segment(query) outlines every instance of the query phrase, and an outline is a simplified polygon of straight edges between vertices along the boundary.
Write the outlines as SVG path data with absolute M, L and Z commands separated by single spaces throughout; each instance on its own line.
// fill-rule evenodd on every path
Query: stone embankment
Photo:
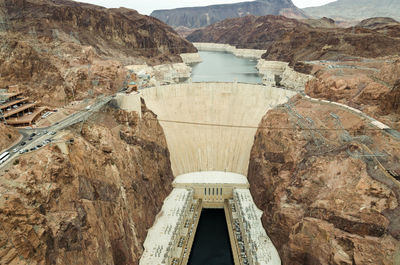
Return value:
M 274 61 L 270 61 L 262 59 L 259 59 L 257 66 L 259 73 L 263 75 L 263 83 L 267 85 L 278 86 L 282 86 L 292 90 L 303 91 L 308 81 L 314 78 L 312 75 L 305 74 L 298 72 L 291 68 L 287 62 Z
M 167 84 L 173 84 L 181 82 L 190 78 L 192 71 L 191 64 L 198 63 L 202 61 L 199 53 L 181 53 L 180 56 L 183 62 L 181 63 L 176 63 L 162 64 L 151 66 L 147 64 L 131 65 L 125 67 L 128 71 L 132 71 L 136 73 L 138 77 L 139 86 L 142 88 L 155 86 Z
M 183 80 L 190 78 L 192 69 L 188 64 L 184 63 L 175 63 L 173 64 L 163 64 L 154 66 L 150 66 L 146 64 L 142 65 L 132 65 L 126 66 L 126 69 L 135 72 L 139 77 L 141 83 L 140 87 L 149 87 L 161 85 L 166 84 L 172 84 L 181 82 Z M 142 80 L 143 78 L 144 75 L 144 80 Z
M 184 63 L 189 64 L 202 62 L 202 58 L 200 57 L 199 53 L 184 53 L 180 54 L 180 56 L 182 59 Z
M 262 55 L 266 52 L 265 50 L 249 49 L 239 49 L 235 47 L 228 44 L 208 43 L 193 43 L 196 48 L 200 51 L 213 51 L 230 52 L 236 56 L 245 58 L 254 59 L 258 60 L 257 68 L 259 72 L 263 77 L 263 83 L 267 85 L 276 86 L 282 86 L 292 90 L 303 91 L 307 82 L 313 78 L 313 76 L 306 74 L 301 73 L 294 70 L 289 65 L 289 63 L 277 61 L 270 61 L 262 59 Z
M 193 43 L 193 44 L 198 50 L 203 51 L 212 51 L 229 52 L 235 55 L 235 56 L 253 59 L 260 59 L 262 55 L 266 52 L 265 50 L 247 49 L 238 49 L 235 47 L 228 44 L 208 43 Z

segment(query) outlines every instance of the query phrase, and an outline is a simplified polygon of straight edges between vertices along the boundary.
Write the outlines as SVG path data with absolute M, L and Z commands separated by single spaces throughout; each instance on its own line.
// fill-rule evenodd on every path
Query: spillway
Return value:
M 256 130 L 262 118 L 269 109 L 285 102 L 296 93 L 295 92 L 273 87 L 259 85 L 236 83 L 184 83 L 172 85 L 148 88 L 141 91 L 140 96 L 145 100 L 147 107 L 157 114 L 165 133 L 171 157 L 172 168 L 175 176 L 191 172 L 206 171 L 226 171 L 247 175 L 248 164 Z

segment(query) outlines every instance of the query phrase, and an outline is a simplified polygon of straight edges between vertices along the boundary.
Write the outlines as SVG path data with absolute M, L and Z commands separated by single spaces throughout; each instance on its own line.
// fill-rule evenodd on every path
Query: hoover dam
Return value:
M 277 265 L 282 263 L 278 252 L 261 223 L 262 211 L 257 208 L 249 189 L 250 185 L 247 178 L 251 149 L 254 143 L 257 130 L 264 129 L 268 130 L 275 125 L 264 124 L 260 127 L 261 120 L 268 111 L 279 106 L 287 107 L 288 100 L 296 95 L 308 77 L 302 74 L 293 75 L 289 78 L 274 68 L 277 64 L 267 65 L 260 59 L 256 68 L 266 77 L 281 74 L 285 81 L 291 80 L 297 85 L 289 88 L 274 86 L 273 82 L 267 82 L 262 85 L 254 75 L 254 63 L 228 59 L 226 61 L 247 64 L 241 71 L 225 75 L 223 69 L 214 70 L 215 65 L 224 68 L 224 63 L 203 66 L 193 70 L 192 78 L 201 81 L 192 83 L 192 79 L 185 83 L 149 87 L 130 94 L 118 94 L 117 99 L 119 107 L 123 110 L 140 112 L 143 101 L 150 110 L 154 112 L 163 129 L 170 154 L 171 167 L 174 177 L 173 190 L 167 198 L 152 227 L 148 232 L 140 264 L 177 264 L 181 265 L 214 264 L 232 264 Z M 216 51 L 214 46 L 204 57 L 207 65 L 208 56 L 213 57 L 213 53 L 220 53 L 215 58 L 224 57 L 224 51 Z M 219 73 L 224 73 L 224 82 L 214 82 L 208 80 L 217 78 Z M 259 55 L 248 51 L 243 57 L 254 59 Z M 225 242 L 216 243 L 220 238 L 230 239 Z M 342 105 L 350 111 L 357 112 L 354 108 Z M 224 216 L 223 225 L 216 216 Z M 237 82 L 237 76 L 244 78 L 244 82 Z M 265 69 L 261 69 L 260 62 L 264 64 Z M 209 220 L 202 224 L 203 217 Z M 234 65 L 231 69 L 241 69 Z M 219 234 L 215 238 L 210 234 Z M 199 243 L 199 237 L 204 241 Z M 226 82 L 226 78 L 233 82 Z
M 150 110 L 154 112 L 163 129 L 170 154 L 171 167 L 175 178 L 172 192 L 167 198 L 153 226 L 149 231 L 144 246 L 144 252 L 139 264 L 201 264 L 205 262 L 212 264 L 267 264 L 274 265 L 281 264 L 279 255 L 264 229 L 261 222 L 262 211 L 257 208 L 250 193 L 247 177 L 251 149 L 253 145 L 255 134 L 262 118 L 269 110 L 288 101 L 298 92 L 269 85 L 261 85 L 263 79 L 257 72 L 255 59 L 260 56 L 260 52 L 249 50 L 239 59 L 233 51 L 226 52 L 216 51 L 214 45 L 204 46 L 198 45 L 203 61 L 199 64 L 193 65 L 192 79 L 201 82 L 192 82 L 191 78 L 185 83 L 149 87 L 130 94 L 117 94 L 117 103 L 122 110 L 141 112 L 142 99 Z M 219 253 L 200 254 L 201 258 L 190 258 L 193 245 L 197 239 L 196 232 L 204 209 L 220 209 L 223 213 L 226 225 L 213 229 L 228 231 L 222 237 L 229 238 L 230 249 L 221 249 Z M 206 251 L 209 240 L 203 235 L 205 243 L 199 247 L 201 252 Z M 209 226 L 202 229 L 210 238 Z M 209 82 L 220 77 L 225 82 Z M 212 256 L 207 261 L 207 255 Z M 211 223 L 218 223 L 217 219 Z M 214 248 L 220 248 L 217 244 Z
M 263 115 L 271 108 L 287 101 L 289 97 L 294 96 L 294 92 L 282 89 L 249 84 L 219 83 L 193 83 L 189 84 L 180 84 L 146 89 L 142 91 L 141 95 L 149 108 L 157 114 L 165 133 L 171 155 L 172 168 L 175 176 L 187 173 L 201 171 L 222 171 L 238 173 L 243 175 L 247 174 L 250 151 L 255 133 Z
M 257 209 L 251 197 L 246 176 L 255 133 L 263 116 L 268 110 L 288 101 L 296 92 L 279 88 L 253 84 L 235 83 L 210 83 L 206 82 L 196 83 L 188 83 L 145 88 L 138 93 L 117 96 L 121 108 L 131 111 L 140 109 L 141 97 L 146 103 L 147 107 L 156 114 L 165 134 L 170 154 L 171 165 L 175 178 L 173 191 L 167 199 L 153 227 L 149 232 L 144 245 L 145 250 L 140 264 L 187 264 L 202 208 L 224 209 L 235 264 L 280 264 L 279 256 L 261 224 L 261 211 Z

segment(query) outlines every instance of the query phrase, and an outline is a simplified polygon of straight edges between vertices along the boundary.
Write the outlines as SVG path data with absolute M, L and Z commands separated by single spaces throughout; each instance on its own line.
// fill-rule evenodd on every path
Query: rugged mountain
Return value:
M 385 17 L 372 17 L 374 18 L 370 18 L 363 20 L 356 25 L 358 27 L 360 27 L 372 29 L 378 29 L 382 27 L 386 27 L 392 25 L 396 26 L 397 24 L 398 26 L 399 22 L 391 18 Z
M 270 16 L 259 17 L 249 16 L 225 20 L 196 31 L 189 35 L 187 39 L 193 42 L 210 42 L 230 44 L 240 48 L 266 49 L 266 53 L 262 57 L 263 59 L 293 62 L 301 60 L 321 60 L 332 59 L 337 60 L 354 56 L 357 57 L 375 57 L 391 55 L 397 55 L 400 48 L 400 25 L 394 25 L 389 27 L 387 32 L 381 29 L 377 30 L 359 27 L 343 29 L 344 28 L 323 28 L 313 27 L 300 21 L 280 16 Z
M 62 265 L 103 264 L 117 265 L 128 264 L 137 264 L 143 251 L 142 246 L 148 230 L 152 225 L 166 197 L 171 191 L 173 178 L 167 146 L 163 131 L 154 114 L 142 104 L 142 116 L 140 120 L 137 114 L 106 107 L 83 124 L 79 124 L 70 130 L 63 133 L 54 143 L 34 152 L 19 157 L 9 171 L 1 176 L 0 185 L 0 265 L 18 264 L 58 264 Z M 68 139 L 74 139 L 73 144 Z
M 295 18 L 304 18 L 306 17 L 303 12 L 294 5 L 291 0 L 259 0 L 255 1 L 230 4 L 214 5 L 202 7 L 195 7 L 181 8 L 169 10 L 156 10 L 152 12 L 151 16 L 155 17 L 174 27 L 183 26 L 189 28 L 199 28 L 207 26 L 223 20 L 229 18 L 241 17 L 249 15 L 262 16 L 270 14 L 273 15 L 282 15 Z
M 124 66 L 128 64 L 159 64 L 165 62 L 182 62 L 179 53 L 196 52 L 194 46 L 182 38 L 168 26 L 154 18 L 138 14 L 135 10 L 123 9 L 108 9 L 92 5 L 65 0 L 0 0 L 0 87 L 11 85 L 19 85 L 24 94 L 38 100 L 42 100 L 57 106 L 92 95 L 116 92 L 120 87 L 126 75 Z
M 263 210 L 262 222 L 268 234 L 278 250 L 284 265 L 323 264 L 372 265 L 378 264 L 387 265 L 399 264 L 400 238 L 400 182 L 386 172 L 386 168 L 400 173 L 399 154 L 400 146 L 399 142 L 380 131 L 369 130 L 369 124 L 362 117 L 333 105 L 322 103 L 313 103 L 300 97 L 294 99 L 290 106 L 283 106 L 267 113 L 260 124 L 251 153 L 248 176 L 251 192 L 258 207 Z M 384 157 L 374 157 L 374 153 L 385 153 Z M 310 132 L 306 128 L 321 128 Z M 273 128 L 287 128 L 284 130 L 277 130 Z
M 329 18 L 323 17 L 324 18 L 316 19 L 301 19 L 300 21 L 305 23 L 315 28 L 333 28 L 337 27 L 337 26 L 334 20 Z
M 336 1 L 322 6 L 305 8 L 302 10 L 308 15 L 312 17 L 329 17 L 334 19 L 343 20 L 361 20 L 373 17 L 389 17 L 400 21 L 400 2 L 395 0 L 338 0 Z

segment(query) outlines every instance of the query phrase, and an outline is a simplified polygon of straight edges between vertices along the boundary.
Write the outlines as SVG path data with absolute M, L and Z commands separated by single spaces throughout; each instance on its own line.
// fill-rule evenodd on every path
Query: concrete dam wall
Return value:
M 257 85 L 233 83 L 186 83 L 142 89 L 138 95 L 127 95 L 124 100 L 120 100 L 121 108 L 132 110 L 132 106 L 139 104 L 139 96 L 145 99 L 147 107 L 157 114 L 165 133 L 170 153 L 173 172 L 175 176 L 191 172 L 206 171 L 223 171 L 239 173 L 246 176 L 247 172 L 251 148 L 257 128 L 264 114 L 271 108 L 287 101 L 295 92 L 282 89 Z

